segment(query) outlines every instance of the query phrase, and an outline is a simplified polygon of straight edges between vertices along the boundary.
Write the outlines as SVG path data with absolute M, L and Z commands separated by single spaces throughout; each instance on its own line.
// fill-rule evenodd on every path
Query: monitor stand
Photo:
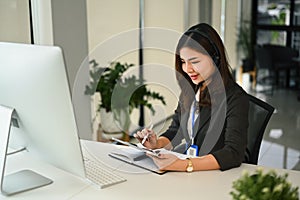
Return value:
M 53 181 L 37 173 L 30 170 L 23 170 L 7 175 L 5 173 L 6 159 L 8 155 L 8 149 L 10 130 L 13 119 L 12 117 L 15 111 L 13 108 L 5 107 L 7 106 L 0 105 L 0 169 L 1 181 L 0 183 L 1 193 L 7 196 L 30 190 L 44 186 L 52 183 Z

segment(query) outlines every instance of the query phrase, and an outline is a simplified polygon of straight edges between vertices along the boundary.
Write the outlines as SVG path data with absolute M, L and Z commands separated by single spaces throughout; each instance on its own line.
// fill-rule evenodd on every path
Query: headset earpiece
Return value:
M 206 33 L 196 28 L 197 29 L 192 29 L 187 31 L 185 34 L 191 33 L 195 33 L 200 35 L 206 39 L 210 44 L 213 48 L 214 49 L 214 53 L 215 54 L 211 55 L 212 59 L 217 67 L 219 68 L 220 60 L 220 54 L 218 49 L 214 42 L 212 41 Z

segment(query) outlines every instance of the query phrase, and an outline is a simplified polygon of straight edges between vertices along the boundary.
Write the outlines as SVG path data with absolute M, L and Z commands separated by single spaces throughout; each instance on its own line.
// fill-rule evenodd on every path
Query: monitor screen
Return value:
M 9 144 L 14 149 L 25 147 L 30 154 L 46 161 L 57 167 L 79 176 L 84 177 L 84 168 L 81 149 L 76 124 L 66 71 L 62 51 L 59 47 L 0 42 L 0 105 L 15 109 L 15 114 L 19 127 L 11 126 Z

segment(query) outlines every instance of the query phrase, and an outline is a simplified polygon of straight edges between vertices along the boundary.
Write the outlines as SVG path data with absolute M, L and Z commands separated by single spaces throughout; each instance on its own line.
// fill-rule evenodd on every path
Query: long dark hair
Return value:
M 200 23 L 188 29 L 181 37 L 176 48 L 175 63 L 177 74 L 176 76 L 182 91 L 181 96 L 184 102 L 190 102 L 184 100 L 191 100 L 191 98 L 195 98 L 191 94 L 191 87 L 194 94 L 200 87 L 201 91 L 199 106 L 210 106 L 212 101 L 209 93 L 216 92 L 220 91 L 220 81 L 222 81 L 225 87 L 225 88 L 230 80 L 234 80 L 231 72 L 231 68 L 228 62 L 224 45 L 220 37 L 216 31 L 209 25 L 205 23 Z M 188 47 L 196 51 L 210 56 L 214 62 L 216 67 L 221 75 L 222 80 L 217 80 L 216 75 L 217 69 L 214 74 L 210 77 L 212 81 L 209 83 L 211 88 L 209 92 L 207 87 L 201 85 L 203 84 L 195 85 L 187 74 L 183 71 L 182 67 L 182 63 L 180 55 L 180 50 L 184 47 Z

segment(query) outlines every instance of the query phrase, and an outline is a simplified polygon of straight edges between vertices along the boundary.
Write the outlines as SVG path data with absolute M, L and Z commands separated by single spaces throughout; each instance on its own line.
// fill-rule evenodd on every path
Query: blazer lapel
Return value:
M 200 112 L 198 118 L 196 120 L 194 127 L 194 131 L 198 134 L 199 130 L 200 131 L 210 118 L 211 114 L 211 110 L 210 107 L 202 107 L 200 110 Z
M 196 141 L 195 141 L 198 146 L 199 144 L 199 152 L 200 154 L 201 147 L 206 136 L 206 132 L 207 133 L 205 129 L 206 129 L 207 125 L 208 124 L 211 117 L 211 108 L 209 107 L 203 107 L 200 111 L 200 113 L 195 123 L 194 130 L 195 132 L 196 130 Z
M 190 139 L 187 129 L 188 128 L 187 126 L 189 118 L 189 112 L 185 112 L 182 116 L 181 122 L 182 132 L 183 135 L 187 143 L 188 143 Z

